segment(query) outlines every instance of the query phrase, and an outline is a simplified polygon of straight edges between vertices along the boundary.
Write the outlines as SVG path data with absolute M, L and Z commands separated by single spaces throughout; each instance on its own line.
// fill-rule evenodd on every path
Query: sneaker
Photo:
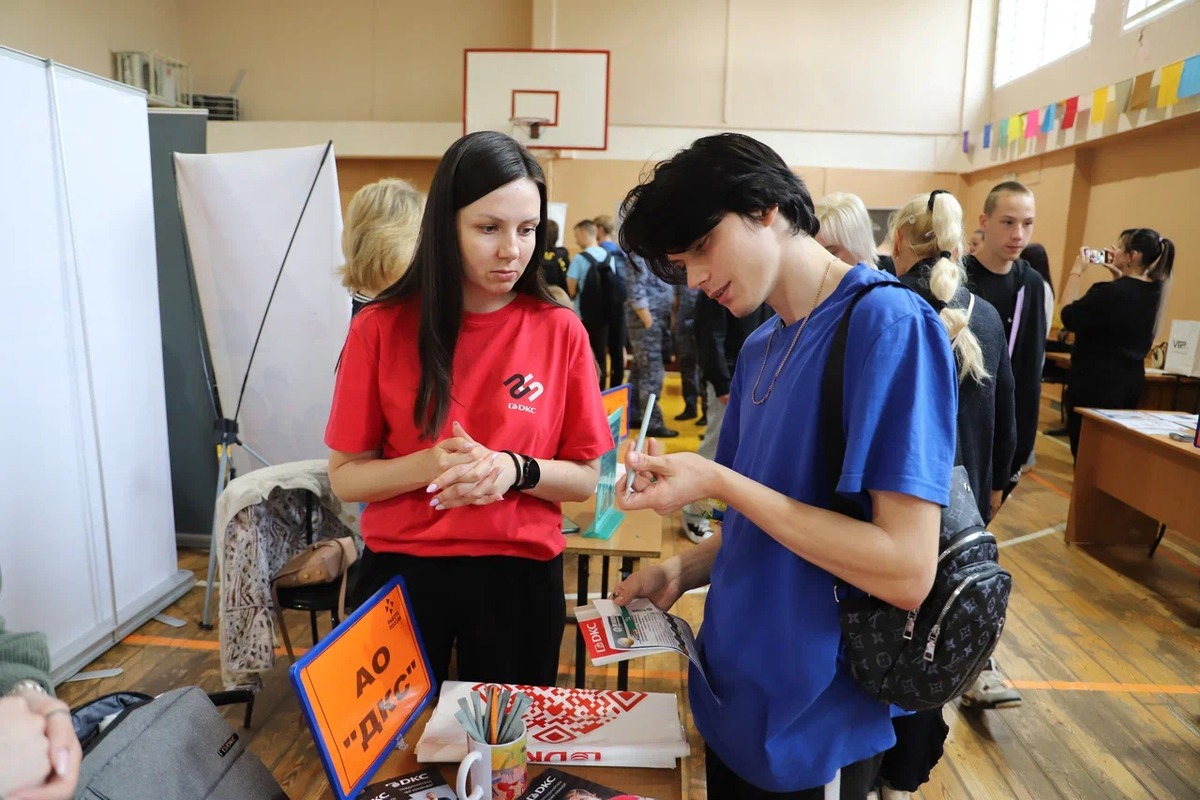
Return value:
M 961 696 L 961 707 L 981 710 L 988 709 L 1001 709 L 1019 707 L 1022 703 L 1021 697 L 1016 690 L 1006 685 L 1003 677 L 992 662 L 978 677 L 971 688 Z
M 696 426 L 704 427 L 708 425 L 707 415 L 705 413 L 700 416 L 696 421 Z
M 685 421 L 697 418 L 698 412 L 695 406 L 691 405 L 686 407 L 682 413 L 674 417 L 674 421 Z
M 647 436 L 663 439 L 674 438 L 680 435 L 679 431 L 678 431 L 664 427 L 658 428 L 652 428 L 647 431 Z
M 895 790 L 885 786 L 881 791 L 881 800 L 910 800 L 911 796 L 911 792 Z
M 685 523 L 684 530 L 686 537 L 694 543 L 698 544 L 711 537 L 713 534 L 709 521 L 701 517 L 698 521 Z

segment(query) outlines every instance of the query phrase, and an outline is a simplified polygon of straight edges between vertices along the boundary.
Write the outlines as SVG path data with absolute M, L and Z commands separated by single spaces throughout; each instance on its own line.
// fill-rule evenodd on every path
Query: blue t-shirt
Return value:
M 792 553 L 731 507 L 724 520 L 721 548 L 714 562 L 699 643 L 720 705 L 716 704 L 699 675 L 690 675 L 689 691 L 695 724 L 705 740 L 730 768 L 753 785 L 772 792 L 800 791 L 829 783 L 838 769 L 888 749 L 895 742 L 889 707 L 874 700 L 855 683 L 842 657 L 833 575 Z M 957 374 L 946 330 L 930 306 L 912 292 L 888 289 L 867 294 L 853 312 L 846 351 L 843 417 L 848 443 L 837 491 L 869 508 L 868 490 L 896 491 L 946 506 L 955 450 Z M 830 297 L 816 309 L 766 402 L 758 406 L 749 400 L 772 330 L 777 329 L 757 395 L 761 400 L 800 323 L 784 327 L 777 315 L 747 338 L 737 363 L 715 461 L 803 503 L 828 509 L 830 489 L 824 467 L 820 407 L 822 377 L 833 336 L 853 293 L 866 284 L 897 279 L 861 264 L 846 275 Z
M 590 261 L 581 253 L 573 258 L 568 267 L 567 278 L 577 282 L 577 288 L 574 303 L 576 312 L 581 313 L 580 303 L 586 278 L 592 266 Z M 598 264 L 603 264 L 609 255 L 608 251 L 599 245 L 589 247 L 584 251 L 593 257 Z M 614 257 L 613 264 L 614 275 L 616 271 Z

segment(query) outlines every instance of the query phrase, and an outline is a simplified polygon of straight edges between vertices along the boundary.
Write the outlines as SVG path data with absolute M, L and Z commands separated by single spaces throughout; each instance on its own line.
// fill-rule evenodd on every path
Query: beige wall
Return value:
M 1148 227 L 1173 240 L 1177 249 L 1173 286 L 1167 309 L 1167 320 L 1200 318 L 1200 276 L 1190 267 L 1200 249 L 1200 230 L 1196 229 L 1193 197 L 1200 182 L 1200 115 L 1192 115 L 1073 148 L 966 175 L 964 201 L 968 222 L 975 220 L 990 187 L 1012 176 L 1030 186 L 1037 199 L 1037 216 L 1033 240 L 1044 244 L 1049 255 L 1056 291 L 1059 297 L 1080 246 L 1103 247 L 1113 243 L 1123 228 Z M 1081 292 L 1097 280 L 1107 279 L 1099 269 L 1087 270 Z
M 595 48 L 612 50 L 611 113 L 613 124 L 695 126 L 836 131 L 869 131 L 948 134 L 960 129 L 970 4 L 961 0 L 926 0 L 919 15 L 907 4 L 860 0 L 799 3 L 789 0 L 609 0 L 598 15 L 597 6 L 580 0 L 556 0 L 555 40 L 559 48 Z M 913 48 L 914 40 L 937 47 L 938 59 L 932 62 L 924 48 Z
M 970 3 L 959 0 L 922 0 L 919 12 L 908 3 L 849 0 L 798 3 L 793 0 L 734 0 L 731 5 L 729 123 L 740 127 L 843 131 L 884 131 L 901 133 L 944 134 L 960 131 Z
M 1139 30 L 1122 33 L 1125 0 L 1096 0 L 1091 44 L 1085 48 L 993 91 L 990 119 L 1000 119 L 1079 94 L 1083 104 L 1090 108 L 1092 91 L 1195 55 L 1200 48 L 1200 3 L 1191 3 L 1157 18 Z
M 623 125 L 709 126 L 721 124 L 725 65 L 726 0 L 608 0 L 602 4 L 576 0 L 555 0 L 556 17 L 555 38 L 558 48 L 602 49 L 611 50 L 610 97 L 610 124 Z
M 153 50 L 171 57 L 181 58 L 177 0 L 0 0 L 0 44 L 44 58 L 52 58 L 64 64 L 105 77 L 115 76 L 111 52 L 125 50 Z
M 192 64 L 196 91 L 226 92 L 241 67 L 249 71 L 239 92 L 245 118 L 253 120 L 304 120 L 461 121 L 463 48 L 471 47 L 530 47 L 532 26 L 530 0 L 457 0 L 381 2 L 374 0 L 253 0 L 178 0 L 183 59 Z
M 340 196 L 343 214 L 354 195 L 361 187 L 385 177 L 401 178 L 409 181 L 421 192 L 428 193 L 439 159 L 397 159 L 353 158 L 337 157 L 336 161 Z

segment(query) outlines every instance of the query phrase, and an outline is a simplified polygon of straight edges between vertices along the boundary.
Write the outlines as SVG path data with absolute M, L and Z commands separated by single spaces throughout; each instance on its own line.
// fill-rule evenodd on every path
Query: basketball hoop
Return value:
M 518 128 L 525 130 L 528 140 L 536 140 L 540 138 L 540 130 L 541 126 L 552 121 L 544 117 L 522 117 L 518 116 L 510 119 L 515 134 Z

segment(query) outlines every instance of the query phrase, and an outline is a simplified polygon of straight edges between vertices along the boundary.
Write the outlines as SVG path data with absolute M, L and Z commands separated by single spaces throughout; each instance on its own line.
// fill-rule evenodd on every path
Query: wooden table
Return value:
M 530 781 L 550 767 L 620 791 L 661 800 L 681 800 L 683 771 L 678 762 L 674 769 L 602 767 L 583 767 L 567 764 L 529 764 Z M 453 790 L 455 782 L 458 764 L 423 764 L 416 762 L 416 746 L 432 713 L 432 709 L 427 709 L 404 737 L 408 745 L 407 750 L 394 752 L 370 781 L 376 783 L 436 766 Z M 333 798 L 332 790 L 327 788 L 322 798 Z
M 1165 435 L 1150 435 L 1129 429 L 1091 409 L 1081 409 L 1082 426 L 1066 535 L 1066 542 L 1080 544 L 1130 544 L 1149 545 L 1156 543 L 1161 524 L 1200 541 L 1200 450 L 1190 442 L 1178 442 Z
M 607 596 L 610 557 L 622 557 L 621 571 L 624 576 L 636 570 L 643 558 L 660 558 L 662 548 L 662 517 L 650 510 L 627 511 L 624 519 L 609 540 L 584 538 L 581 532 L 588 530 L 595 516 L 595 496 L 584 503 L 563 503 L 561 512 L 580 527 L 581 533 L 567 535 L 565 553 L 578 556 L 577 605 L 587 605 L 587 597 L 590 557 L 602 556 L 601 596 Z M 582 633 L 577 626 L 576 641 L 576 689 L 584 686 L 587 657 Z M 628 660 L 618 663 L 618 690 L 628 690 Z
M 1148 368 L 1145 374 L 1146 382 L 1136 408 L 1143 410 L 1183 410 L 1195 413 L 1200 410 L 1200 379 L 1191 377 L 1166 373 Z M 1069 370 L 1071 363 L 1071 353 L 1046 352 L 1046 361 Z M 1064 405 L 1066 396 L 1064 388 Z

